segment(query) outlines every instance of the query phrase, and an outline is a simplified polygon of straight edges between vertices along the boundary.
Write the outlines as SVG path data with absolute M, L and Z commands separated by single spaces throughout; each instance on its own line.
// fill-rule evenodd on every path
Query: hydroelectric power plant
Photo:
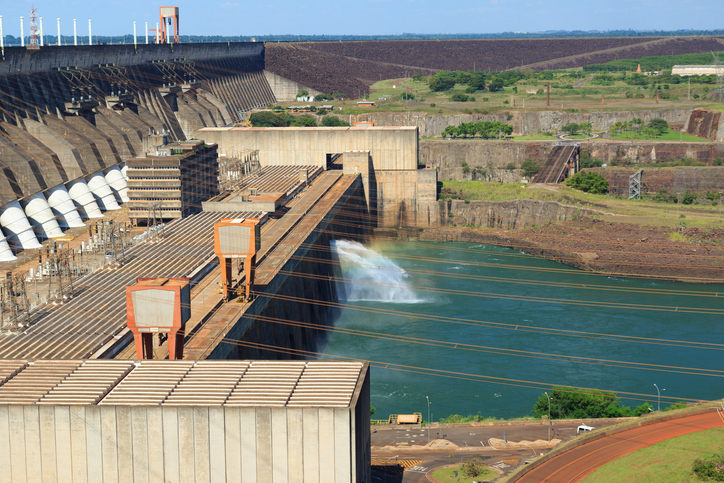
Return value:
M 444 244 L 421 240 L 421 228 L 444 225 L 454 204 L 438 202 L 438 169 L 422 163 L 418 126 L 359 126 L 319 128 L 257 128 L 244 126 L 249 111 L 294 97 L 304 86 L 266 71 L 263 42 L 212 44 L 158 44 L 6 48 L 0 67 L 0 231 L 0 261 L 3 269 L 0 360 L 0 460 L 17 481 L 167 480 L 198 479 L 278 481 L 371 481 L 370 404 L 382 416 L 421 412 L 426 404 L 432 420 L 456 413 L 505 417 L 526 415 L 540 392 L 558 384 L 586 388 L 615 388 L 628 405 L 647 397 L 652 383 L 665 371 L 667 400 L 715 400 L 719 389 L 706 381 L 719 371 L 712 364 L 710 341 L 722 335 L 716 287 L 656 281 L 600 277 L 512 250 L 454 240 Z M 478 214 L 492 227 L 502 223 L 501 210 L 522 214 L 528 208 L 513 203 Z M 579 208 L 564 207 L 549 216 L 548 222 L 578 216 Z M 557 174 L 578 167 L 570 155 L 551 167 Z

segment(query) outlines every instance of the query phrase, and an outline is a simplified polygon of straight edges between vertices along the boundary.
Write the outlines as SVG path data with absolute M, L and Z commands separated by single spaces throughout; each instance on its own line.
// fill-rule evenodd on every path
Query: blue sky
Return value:
M 719 29 L 724 26 L 721 21 L 721 0 L 628 0 L 581 1 L 561 0 L 461 0 L 447 1 L 423 0 L 356 0 L 352 2 L 325 0 L 306 2 L 286 0 L 209 0 L 183 1 L 154 4 L 145 0 L 35 0 L 2 0 L 3 33 L 16 36 L 20 34 L 19 17 L 25 16 L 25 34 L 29 35 L 28 17 L 31 5 L 35 5 L 44 20 L 45 33 L 56 33 L 56 18 L 60 17 L 62 35 L 72 35 L 72 19 L 78 19 L 78 35 L 88 35 L 88 18 L 93 20 L 93 35 L 119 35 L 133 32 L 133 21 L 137 21 L 139 37 L 146 21 L 152 29 L 158 20 L 158 6 L 171 4 L 180 7 L 180 34 L 215 35 L 316 34 L 352 34 L 356 35 L 410 33 L 493 33 L 506 31 L 525 32 L 552 30 L 606 30 L 629 29 L 640 30 Z

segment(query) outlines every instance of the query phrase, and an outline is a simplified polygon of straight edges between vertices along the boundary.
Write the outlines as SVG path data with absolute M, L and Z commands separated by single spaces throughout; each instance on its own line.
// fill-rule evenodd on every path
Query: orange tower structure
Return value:
M 173 32 L 173 43 L 179 43 L 179 7 L 169 6 L 162 6 L 160 9 L 160 43 L 168 43 L 168 34 Z M 168 24 L 168 31 L 167 28 L 167 22 Z
M 253 286 L 257 252 L 260 248 L 260 219 L 241 219 L 221 219 L 220 222 L 214 224 L 214 241 L 215 253 L 219 258 L 221 267 L 224 296 L 228 300 L 234 295 L 232 271 L 232 260 L 237 259 L 244 259 L 245 288 L 241 296 L 244 301 L 249 301 L 251 297 L 251 291 Z
M 168 333 L 169 359 L 183 359 L 183 349 L 184 327 L 190 316 L 190 282 L 188 278 L 138 278 L 136 285 L 126 286 L 127 324 L 134 336 L 138 359 L 144 359 L 144 348 L 146 359 L 153 359 L 153 346 L 152 337 L 154 333 Z

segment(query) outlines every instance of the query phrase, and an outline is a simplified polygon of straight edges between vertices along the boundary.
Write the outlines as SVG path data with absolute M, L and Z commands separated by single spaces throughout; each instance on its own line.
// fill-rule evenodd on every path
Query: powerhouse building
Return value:
M 345 483 L 370 482 L 370 395 L 369 364 L 358 362 L 270 361 L 143 361 L 97 360 L 41 360 L 33 362 L 0 360 L 0 479 L 17 482 L 91 482 L 110 481 L 153 482 L 182 481 L 306 482 Z

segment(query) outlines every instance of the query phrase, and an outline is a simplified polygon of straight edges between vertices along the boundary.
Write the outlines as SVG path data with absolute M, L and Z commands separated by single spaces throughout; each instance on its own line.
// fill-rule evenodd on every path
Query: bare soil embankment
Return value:
M 686 241 L 673 241 L 672 228 L 611 222 L 589 217 L 583 217 L 575 221 L 522 230 L 480 229 L 450 227 L 424 229 L 419 236 L 420 240 L 439 241 L 458 241 L 488 244 L 507 247 L 584 270 L 615 276 L 636 276 L 658 278 L 693 283 L 724 283 L 724 229 L 704 230 L 697 228 L 690 228 L 680 232 Z

